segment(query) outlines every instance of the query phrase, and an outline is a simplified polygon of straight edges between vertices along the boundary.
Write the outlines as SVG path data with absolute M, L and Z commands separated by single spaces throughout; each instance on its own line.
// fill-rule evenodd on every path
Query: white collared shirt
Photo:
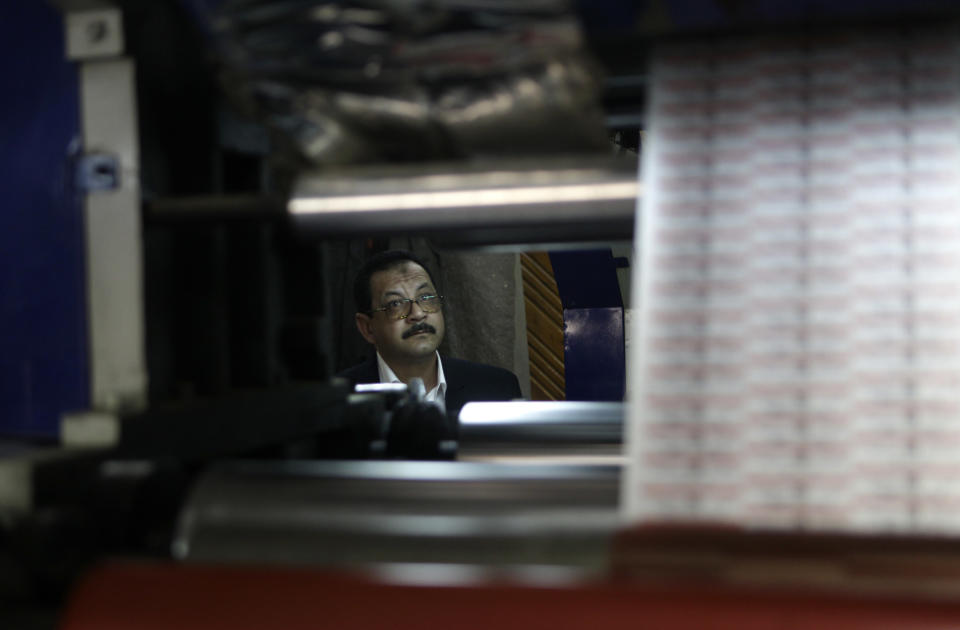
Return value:
M 445 396 L 447 385 L 439 353 L 437 351 L 437 385 L 432 389 L 426 393 L 425 400 L 436 404 L 445 410 Z M 377 359 L 380 383 L 403 383 L 393 371 L 377 351 Z

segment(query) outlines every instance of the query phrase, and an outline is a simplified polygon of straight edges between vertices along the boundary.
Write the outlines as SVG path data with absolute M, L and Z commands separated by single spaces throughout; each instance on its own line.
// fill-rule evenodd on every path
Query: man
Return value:
M 445 407 L 449 416 L 456 417 L 464 404 L 473 401 L 490 401 L 511 400 L 522 396 L 517 377 L 510 371 L 497 367 L 447 357 L 441 358 L 437 350 L 444 334 L 443 300 L 423 262 L 409 252 L 395 250 L 377 254 L 364 264 L 354 281 L 354 297 L 357 308 L 355 318 L 358 331 L 376 350 L 376 357 L 338 374 L 354 383 L 399 382 L 409 384 L 414 377 L 422 378 L 427 394 L 425 399 Z

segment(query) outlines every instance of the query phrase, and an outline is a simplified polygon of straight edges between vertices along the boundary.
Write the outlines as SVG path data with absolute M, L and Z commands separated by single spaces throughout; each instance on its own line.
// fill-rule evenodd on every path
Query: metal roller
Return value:
M 418 564 L 500 567 L 565 567 L 580 573 L 599 572 L 608 565 L 609 538 L 616 525 L 620 469 L 616 466 L 532 466 L 454 462 L 369 461 L 365 462 L 238 462 L 219 465 L 202 477 L 182 511 L 173 553 L 185 561 L 355 567 Z
M 461 460 L 563 462 L 617 464 L 623 463 L 621 453 L 624 410 L 624 404 L 619 402 L 520 401 L 516 402 L 475 402 L 464 405 L 459 417 L 459 455 Z
M 438 236 L 445 245 L 479 246 L 509 243 L 568 242 L 624 239 L 632 234 L 637 197 L 640 193 L 635 160 L 580 155 L 576 158 L 541 158 L 534 160 L 489 163 L 477 162 L 345 169 L 341 171 L 303 174 L 296 182 L 287 209 L 293 221 L 300 229 L 325 234 L 365 234 L 410 231 Z

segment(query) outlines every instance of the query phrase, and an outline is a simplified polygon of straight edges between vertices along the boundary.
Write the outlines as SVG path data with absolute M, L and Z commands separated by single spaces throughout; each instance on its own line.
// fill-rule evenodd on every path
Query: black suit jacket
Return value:
M 522 397 L 518 379 L 513 373 L 503 368 L 447 357 L 442 357 L 444 375 L 447 382 L 445 399 L 448 416 L 456 418 L 464 404 L 468 402 L 491 401 L 504 401 Z M 352 385 L 359 383 L 379 383 L 379 374 L 376 356 L 367 361 L 342 372 L 336 375 L 350 380 Z

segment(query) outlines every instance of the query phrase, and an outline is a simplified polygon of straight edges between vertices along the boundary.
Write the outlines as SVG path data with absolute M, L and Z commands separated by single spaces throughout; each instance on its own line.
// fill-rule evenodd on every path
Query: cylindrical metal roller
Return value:
M 295 227 L 328 235 L 410 232 L 435 235 L 446 245 L 480 246 L 512 243 L 569 242 L 624 239 L 632 233 L 637 198 L 640 193 L 635 160 L 593 155 L 490 162 L 476 161 L 455 163 L 403 165 L 345 169 L 302 174 L 296 182 L 287 208 Z
M 617 402 L 522 401 L 518 402 L 474 402 L 464 406 L 459 417 L 459 451 L 461 459 L 508 459 L 518 457 L 538 457 L 545 461 L 569 461 L 573 457 L 580 457 L 579 461 L 604 461 L 612 464 L 620 461 L 622 442 L 624 404 Z
M 402 563 L 430 563 L 499 566 L 554 566 L 599 571 L 607 566 L 609 539 L 616 525 L 620 469 L 616 466 L 533 466 L 455 462 L 368 461 L 364 462 L 242 462 L 219 465 L 201 478 L 184 508 L 174 546 L 175 555 L 190 561 L 342 566 L 365 566 Z

